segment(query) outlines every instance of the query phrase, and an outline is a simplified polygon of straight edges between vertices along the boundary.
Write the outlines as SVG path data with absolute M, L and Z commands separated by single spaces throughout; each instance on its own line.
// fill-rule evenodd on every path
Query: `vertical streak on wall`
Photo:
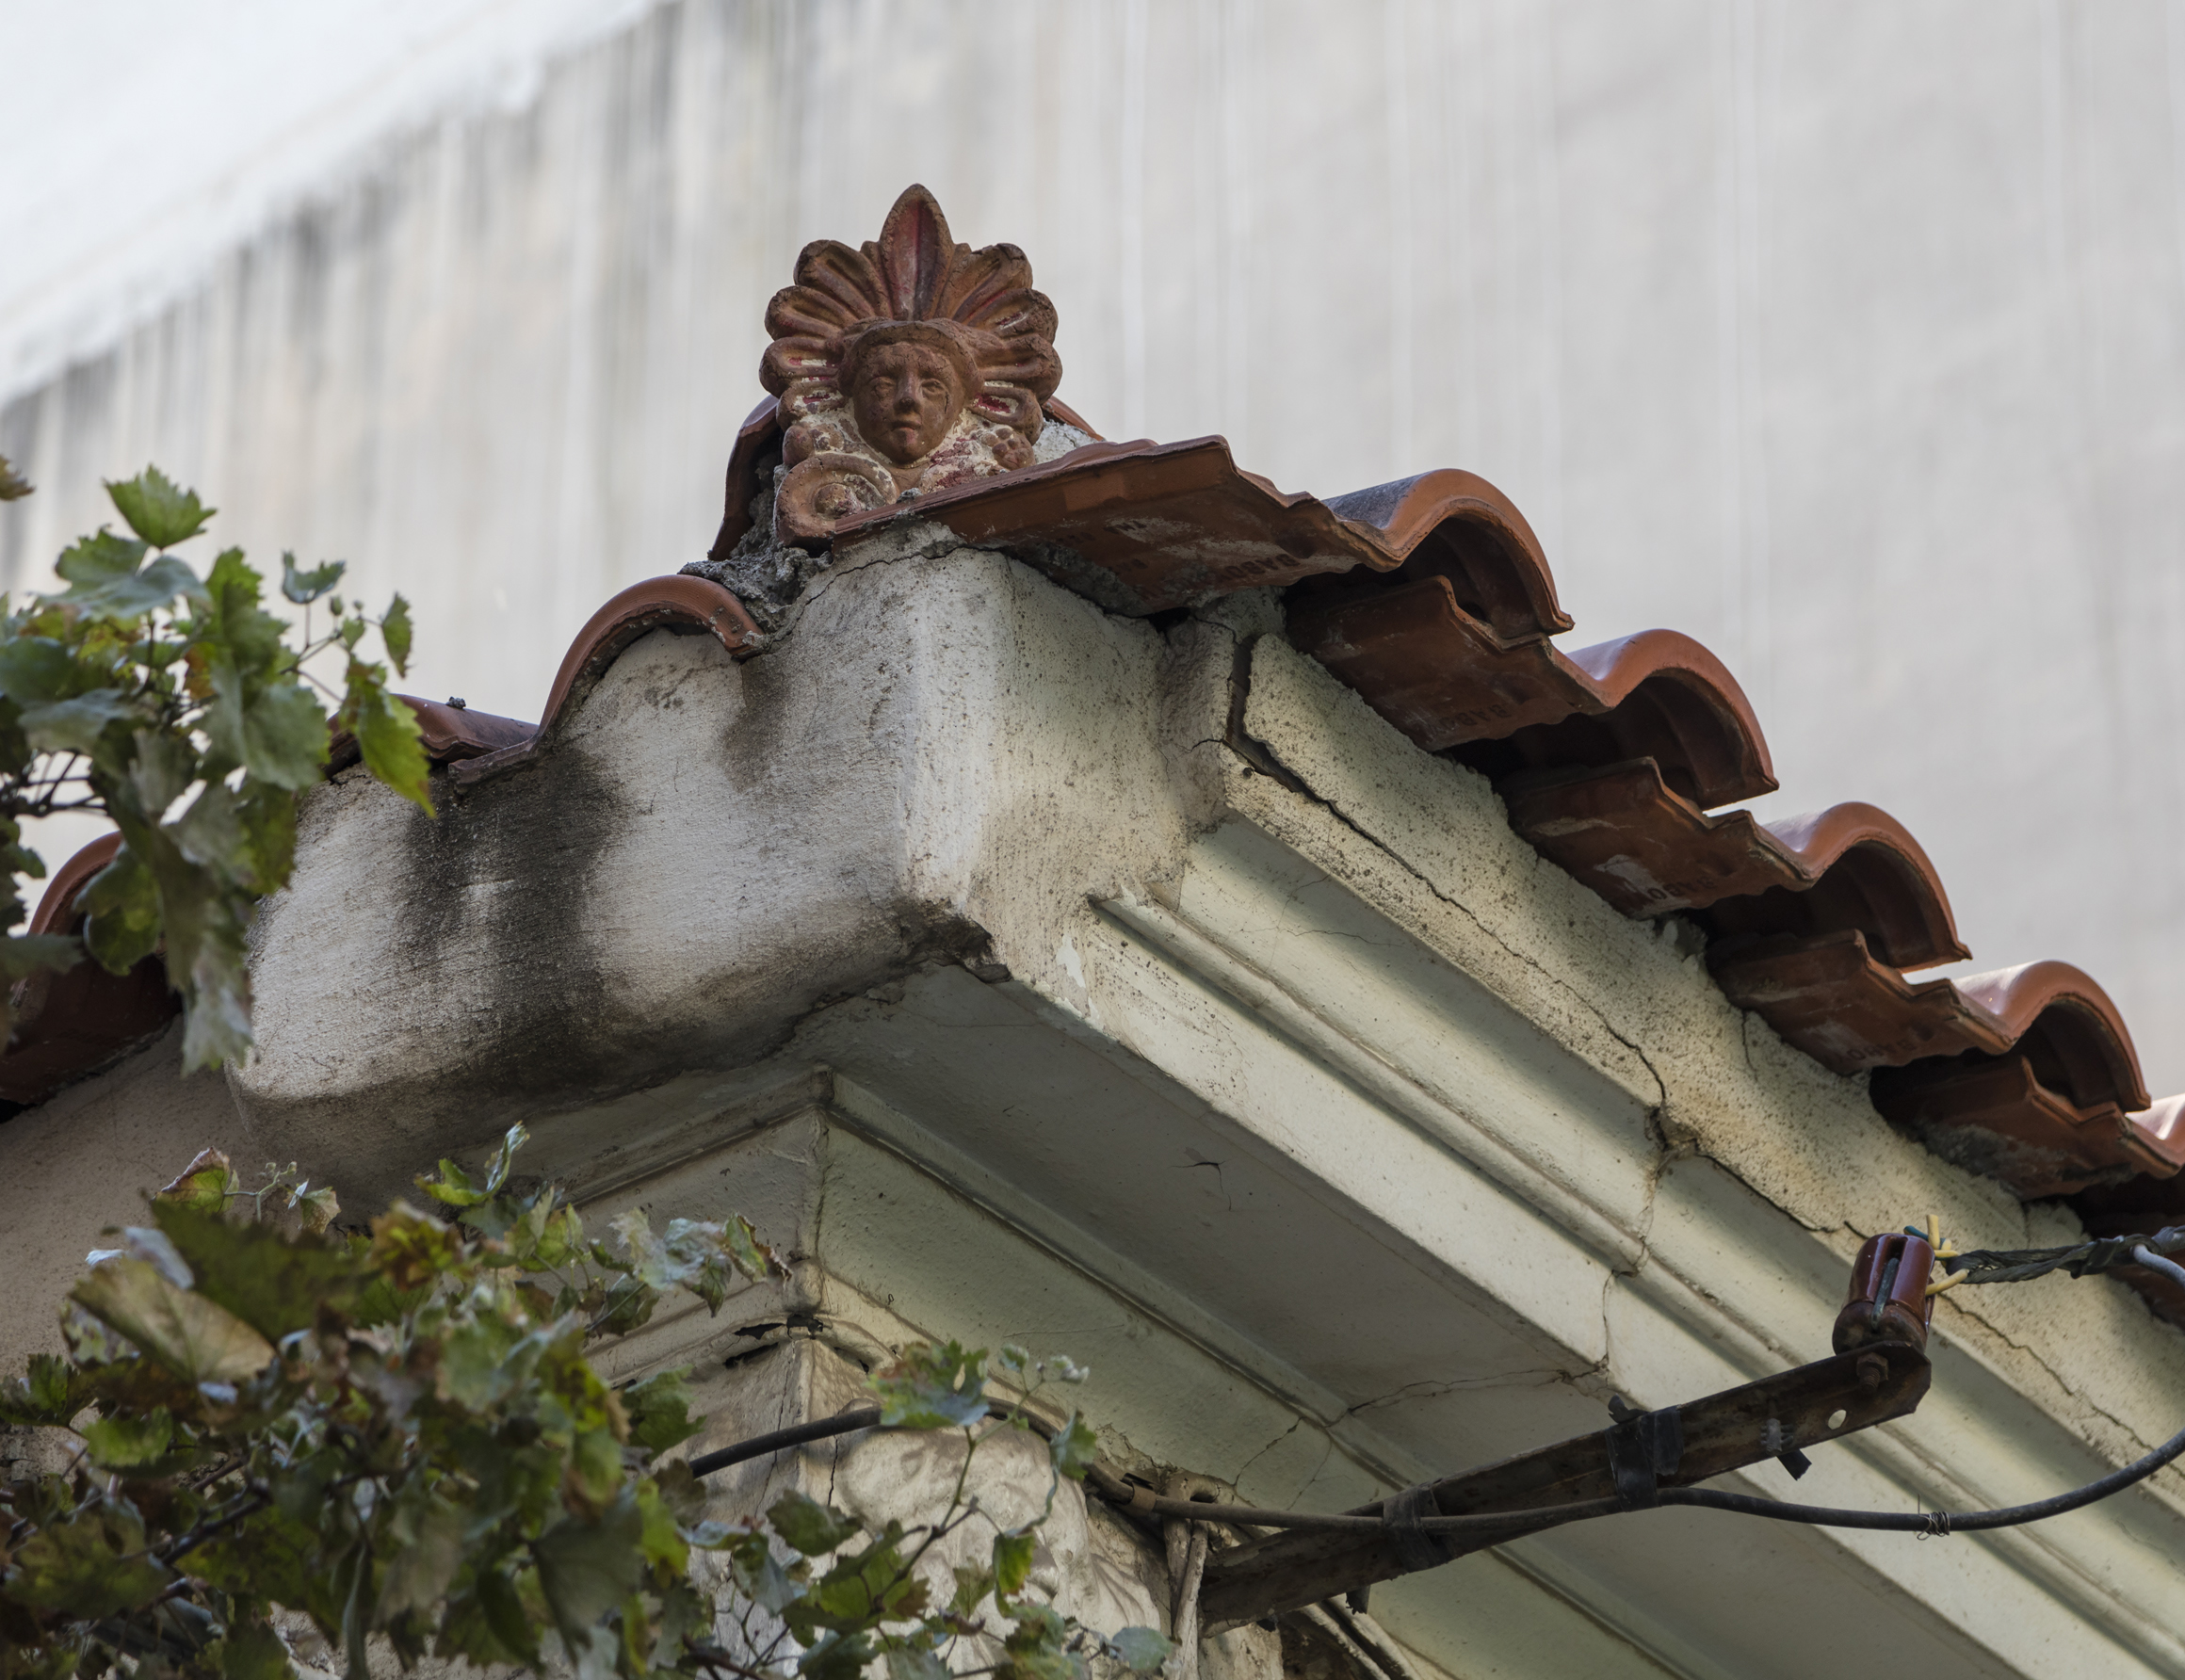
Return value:
M 1723 622 L 1735 639 L 1729 661 L 1763 718 L 1770 710 L 1772 662 L 1769 541 L 1766 510 L 1766 428 L 1760 363 L 1763 337 L 1759 256 L 1758 57 L 1754 0 L 1728 0 L 1710 13 L 1715 95 L 1716 274 L 1716 376 L 1721 450 L 1718 481 Z
M 1122 46 L 1121 181 L 1118 237 L 1123 363 L 1121 438 L 1142 436 L 1146 424 L 1147 344 L 1145 253 L 1145 193 L 1149 0 L 1126 0 Z
M 2088 374 L 2100 366 L 2080 285 L 2080 244 L 2074 175 L 2075 120 L 2069 86 L 2070 27 L 2058 0 L 2042 0 L 2037 8 L 2040 104 L 2042 245 L 2047 283 L 2047 344 L 2055 366 L 2065 450 L 2057 465 L 2067 490 L 2064 511 L 2072 549 L 2083 557 L 2084 623 L 2096 650 L 2092 665 L 2107 718 L 2096 757 L 2107 760 L 2111 744 L 2128 738 L 2133 720 L 2124 681 L 2129 650 L 2123 644 L 2126 608 L 2112 571 L 2118 548 L 2110 513 L 2114 493 L 2103 471 L 2104 453 L 2093 444 L 2095 426 L 2089 406 L 2098 406 L 2098 393 L 2088 390 Z M 2112 785 L 2106 763 L 2080 762 L 2091 790 Z
M 1527 7 L 1520 23 L 1520 64 L 1532 115 L 1532 214 L 1539 291 L 1535 339 L 1539 347 L 1538 399 L 1539 457 L 1536 482 L 1544 492 L 1527 501 L 1528 516 L 1552 565 L 1563 535 L 1562 345 L 1564 336 L 1561 225 L 1562 184 L 1557 127 L 1559 92 L 1555 60 L 1552 11 L 1543 4 Z
M 1471 96 L 1481 57 L 1459 25 L 1464 14 L 1451 5 L 1429 8 L 1428 62 L 1435 69 L 1433 87 L 1441 134 L 1444 190 L 1432 219 L 1443 231 L 1436 255 L 1436 271 L 1447 291 L 1436 306 L 1446 312 L 1438 343 L 1453 363 L 1437 392 L 1437 419 L 1444 429 L 1438 439 L 1450 460 L 1472 460 L 1481 430 L 1481 400 L 1476 347 L 1480 316 L 1475 245 L 1477 240 L 1472 153 L 1464 121 L 1476 104 Z
M 1414 233 L 1416 218 L 1410 85 L 1413 44 L 1409 0 L 1384 0 L 1384 32 L 1388 172 L 1389 375 L 1391 477 L 1415 471 L 1415 262 Z
M 2165 106 L 2171 163 L 2172 236 L 2177 263 L 2170 289 L 2171 307 L 2176 310 L 2185 299 L 2185 0 L 2167 0 L 2163 17 L 2165 57 Z M 2172 564 L 2156 568 L 2153 585 L 2161 595 L 2159 645 L 2175 646 L 2174 637 L 2185 632 L 2185 564 L 2176 563 L 2181 557 L 2173 556 Z M 2185 671 L 2175 658 L 2159 658 L 2146 662 L 2161 696 L 2161 717 L 2174 718 L 2185 709 Z
M 1192 400 L 1202 412 L 1217 412 L 1222 392 L 1221 292 L 1216 279 L 1222 271 L 1222 175 L 1219 146 L 1223 117 L 1221 99 L 1208 91 L 1221 89 L 1223 72 L 1222 20 L 1216 7 L 1201 5 L 1190 11 L 1191 84 L 1198 96 L 1187 100 L 1192 141 L 1189 165 L 1192 268 L 1188 305 L 1191 315 L 1190 386 Z
M 1251 45 L 1254 0 L 1221 0 L 1220 33 L 1222 69 L 1219 95 L 1222 116 L 1220 177 L 1224 206 L 1221 405 L 1216 412 L 1223 416 L 1232 445 L 1239 460 L 1254 459 L 1250 368 L 1252 308 L 1250 254 L 1254 206 L 1254 202 L 1251 91 L 1256 68 Z

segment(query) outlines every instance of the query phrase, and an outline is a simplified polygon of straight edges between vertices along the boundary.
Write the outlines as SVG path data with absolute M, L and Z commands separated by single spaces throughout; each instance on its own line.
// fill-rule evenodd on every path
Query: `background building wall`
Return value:
M 80 15 L 123 21 L 93 59 L 47 19 L 0 72 L 0 123 L 18 187 L 0 257 L 0 444 L 41 486 L 0 516 L 0 579 L 35 587 L 66 537 L 104 516 L 95 482 L 157 459 L 224 508 L 216 531 L 260 557 L 347 557 L 368 597 L 404 590 L 424 625 L 414 690 L 533 717 L 568 638 L 611 590 L 696 557 L 711 537 L 729 440 L 754 400 L 763 305 L 810 237 L 867 238 L 907 181 L 932 186 L 963 240 L 1020 243 L 1061 314 L 1062 396 L 1111 437 L 1227 434 L 1241 462 L 1290 489 L 1333 493 L 1447 463 L 1480 471 L 1512 495 L 1539 530 L 1583 644 L 1660 622 L 1695 634 L 1724 656 L 1758 705 L 1785 787 L 1765 815 L 1866 798 L 1902 817 L 1936 858 L 1981 969 L 2051 955 L 2087 966 L 2124 1005 L 2157 1090 L 2185 1087 L 2185 871 L 2170 841 L 2185 813 L 2185 7 L 2154 0 L 1120 0 L 1099 6 L 718 0 L 588 9 L 558 0 L 330 8 L 315 32 L 261 0 L 193 13 L 202 41 L 178 67 L 150 9 L 102 0 Z

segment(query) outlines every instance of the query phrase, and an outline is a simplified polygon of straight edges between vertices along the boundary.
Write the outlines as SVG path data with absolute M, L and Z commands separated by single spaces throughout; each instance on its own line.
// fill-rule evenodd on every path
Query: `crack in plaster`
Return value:
M 1350 816 L 1337 801 L 1313 789 L 1283 762 L 1271 747 L 1243 731 L 1243 703 L 1240 697 L 1233 700 L 1232 739 L 1226 743 L 1250 768 L 1256 769 L 1316 804 L 1419 883 L 1435 899 L 1458 913 L 1507 954 L 1518 960 L 1562 995 L 1581 1006 L 1609 1036 L 1630 1051 L 1646 1070 L 1655 1086 L 1656 1099 L 1647 1108 L 1649 1123 L 1667 1107 L 1667 1084 L 1643 1046 L 1619 1029 L 1596 1003 L 1578 993 L 1533 955 L 1513 945 L 1467 905 L 1443 892 L 1425 873 Z M 1248 688 L 1250 678 L 1247 670 L 1238 680 Z M 1254 759 L 1265 759 L 1265 767 Z
M 1231 1487 L 1240 1487 L 1245 1476 L 1254 1464 L 1303 1428 L 1306 1420 L 1303 1414 L 1296 1415 L 1287 1428 L 1280 1431 L 1248 1457 L 1227 1478 Z M 1325 1445 L 1321 1463 L 1334 1447 L 1331 1441 Z M 1293 1505 L 1297 1494 L 1292 1494 Z

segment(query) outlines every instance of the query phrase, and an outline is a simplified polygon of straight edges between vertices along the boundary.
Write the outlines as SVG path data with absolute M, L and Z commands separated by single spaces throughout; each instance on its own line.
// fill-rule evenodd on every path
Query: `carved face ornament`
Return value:
M 963 380 L 946 355 L 934 347 L 900 341 L 883 345 L 861 356 L 844 382 L 850 390 L 852 417 L 860 436 L 901 468 L 922 463 L 937 448 L 970 399 Z
M 925 187 L 913 186 L 897 200 L 877 240 L 855 250 L 834 241 L 815 241 L 799 255 L 795 284 L 774 295 L 766 318 L 772 343 L 761 361 L 761 381 L 780 401 L 786 473 L 776 496 L 775 531 L 780 540 L 811 544 L 824 540 L 843 518 L 954 484 L 1028 466 L 1061 367 L 1051 344 L 1056 316 L 1050 300 L 1030 287 L 1029 263 L 1014 245 L 995 245 L 974 251 L 952 241 L 940 209 Z

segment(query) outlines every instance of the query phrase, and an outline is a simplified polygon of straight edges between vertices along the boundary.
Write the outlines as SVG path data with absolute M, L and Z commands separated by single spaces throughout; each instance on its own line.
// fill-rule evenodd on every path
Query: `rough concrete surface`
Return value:
M 436 822 L 353 776 L 307 799 L 295 884 L 263 912 L 254 955 L 262 1053 L 225 1082 L 184 1082 L 150 1053 L 0 1127 L 0 1219 L 56 1298 L 85 1247 L 51 1190 L 103 1208 L 124 1198 L 111 1165 L 233 1139 L 239 1157 L 294 1159 L 368 1209 L 438 1154 L 475 1152 L 516 1117 L 592 1216 L 751 1213 L 791 1269 L 722 1311 L 674 1310 L 601 1356 L 619 1377 L 687 1360 L 721 1374 L 720 1430 L 834 1402 L 834 1390 L 737 1386 L 794 1365 L 844 1381 L 919 1334 L 1065 1350 L 1094 1364 L 1105 1449 L 1125 1465 L 1202 1472 L 1255 1498 L 1339 1509 L 1426 1476 L 1600 1426 L 1610 1392 L 1661 1405 L 1818 1355 L 1859 1236 L 1928 1213 L 1983 1243 L 2052 1239 L 2067 1228 L 1895 1134 L 1852 1081 L 1825 1073 L 1726 1004 L 1678 931 L 1624 920 L 1522 845 L 1483 780 L 1419 751 L 1273 635 L 1267 602 L 1248 597 L 1163 631 L 1108 616 L 1017 564 L 914 525 L 850 549 L 807 590 L 785 635 L 740 667 L 707 638 L 656 633 L 623 654 L 537 766 L 443 798 Z M 1689 1512 L 1653 1512 L 1563 1531 L 1376 1591 L 1390 1628 L 1451 1672 L 1821 1675 L 1899 1653 L 1935 1677 L 1996 1673 L 2185 1673 L 2185 1650 L 2161 1619 L 2185 1521 L 2176 1475 L 2051 1529 L 1938 1547 L 1887 1536 L 1752 1533 Z M 2065 1487 L 2170 1432 L 2185 1345 L 2112 1282 L 2050 1282 L 1943 1305 L 1934 1396 L 1916 1418 L 1822 1451 L 1801 1492 L 1851 1504 L 2000 1502 Z M 1111 1612 L 1145 1576 L 1083 1512 L 1060 1529 L 1055 1588 Z M 893 1446 L 855 1486 L 879 1504 L 923 1484 Z M 79 1159 L 71 1127 L 97 1125 L 116 1153 Z M 4 1319 L 10 1362 L 44 1332 Z M 1765 1464 L 1740 1484 L 1788 1493 Z

